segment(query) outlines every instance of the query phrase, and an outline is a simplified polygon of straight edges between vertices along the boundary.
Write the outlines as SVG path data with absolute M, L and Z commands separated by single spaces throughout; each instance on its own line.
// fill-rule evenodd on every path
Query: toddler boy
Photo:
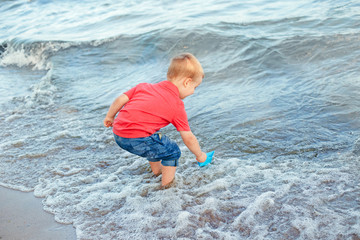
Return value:
M 182 99 L 193 94 L 195 90 L 201 83 L 204 77 L 204 73 L 200 63 L 191 53 L 184 53 L 173 58 L 168 69 L 167 80 L 155 84 L 145 83 L 141 83 L 119 96 L 112 104 L 104 120 L 104 127 L 113 127 L 115 140 L 118 145 L 129 152 L 148 159 L 153 173 L 156 175 L 162 174 L 162 186 L 166 186 L 172 182 L 175 176 L 176 169 L 181 153 L 177 144 L 158 131 L 170 123 L 174 125 L 179 132 L 184 143 L 195 156 L 198 162 L 203 163 L 208 157 L 201 149 L 197 139 L 191 131 Z

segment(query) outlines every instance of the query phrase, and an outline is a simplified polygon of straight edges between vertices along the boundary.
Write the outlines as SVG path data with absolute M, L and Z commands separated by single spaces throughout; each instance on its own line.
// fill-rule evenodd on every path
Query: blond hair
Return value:
M 191 53 L 183 53 L 173 58 L 172 59 L 170 65 L 168 69 L 167 76 L 168 80 L 170 80 L 174 79 L 178 77 L 187 77 L 192 78 L 200 76 L 204 79 L 204 73 L 200 63 Z

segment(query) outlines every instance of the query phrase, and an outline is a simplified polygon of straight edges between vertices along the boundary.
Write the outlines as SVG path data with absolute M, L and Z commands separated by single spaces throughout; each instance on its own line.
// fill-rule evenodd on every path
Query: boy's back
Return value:
M 116 135 L 127 138 L 132 138 L 147 137 L 153 134 L 170 123 L 174 125 L 178 131 L 191 131 L 187 119 L 187 117 L 183 103 L 179 97 L 179 91 L 175 85 L 168 81 L 164 81 L 154 84 L 146 83 L 142 83 L 124 93 L 128 96 L 129 100 L 128 102 L 119 113 L 113 124 L 113 131 Z

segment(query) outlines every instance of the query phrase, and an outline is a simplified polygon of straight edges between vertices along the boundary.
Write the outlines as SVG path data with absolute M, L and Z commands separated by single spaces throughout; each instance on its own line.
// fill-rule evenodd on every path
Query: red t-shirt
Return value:
M 134 138 L 147 137 L 153 134 L 170 123 L 174 125 L 178 131 L 190 131 L 187 116 L 183 102 L 180 98 L 178 89 L 174 84 L 169 81 L 164 81 L 154 84 L 146 83 L 142 83 L 124 93 L 129 97 L 129 100 L 119 112 L 113 124 L 113 132 L 120 137 L 129 138 Z

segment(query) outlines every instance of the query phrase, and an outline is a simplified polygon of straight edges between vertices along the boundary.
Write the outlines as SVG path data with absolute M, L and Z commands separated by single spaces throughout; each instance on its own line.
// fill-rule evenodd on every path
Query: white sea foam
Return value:
M 348 208 L 342 213 L 328 207 L 329 204 L 342 204 L 338 199 L 347 196 L 352 201 L 356 202 L 356 186 L 349 187 L 347 184 L 353 170 L 347 166 L 327 169 L 321 164 L 309 163 L 293 160 L 289 161 L 284 159 L 282 163 L 271 162 L 255 164 L 237 159 L 232 159 L 232 164 L 227 164 L 228 159 L 216 158 L 213 165 L 206 170 L 200 169 L 189 163 L 179 168 L 174 187 L 160 191 L 160 178 L 152 177 L 146 162 L 141 159 L 130 157 L 132 164 L 123 164 L 111 174 L 102 173 L 100 169 L 80 169 L 79 167 L 61 166 L 46 178 L 40 180 L 40 184 L 35 187 L 35 196 L 46 197 L 44 201 L 45 209 L 55 214 L 56 220 L 63 223 L 72 223 L 76 226 L 79 239 L 86 239 L 95 235 L 102 239 L 135 237 L 136 238 L 221 238 L 236 239 L 243 238 L 254 239 L 295 238 L 332 239 L 347 231 L 360 234 L 352 224 L 346 227 L 341 223 L 351 221 L 359 216 L 358 212 Z M 331 231 L 330 221 L 337 226 L 338 231 Z M 226 173 L 218 176 L 218 172 Z
M 11 46 L 7 47 L 0 60 L 0 65 L 3 66 L 15 65 L 19 67 L 30 66 L 34 69 L 39 70 L 49 70 L 51 67 L 51 63 L 47 61 L 47 56 L 44 55 L 49 46 L 45 44 L 41 44 L 32 49 L 28 49 L 22 44 L 19 48 Z

